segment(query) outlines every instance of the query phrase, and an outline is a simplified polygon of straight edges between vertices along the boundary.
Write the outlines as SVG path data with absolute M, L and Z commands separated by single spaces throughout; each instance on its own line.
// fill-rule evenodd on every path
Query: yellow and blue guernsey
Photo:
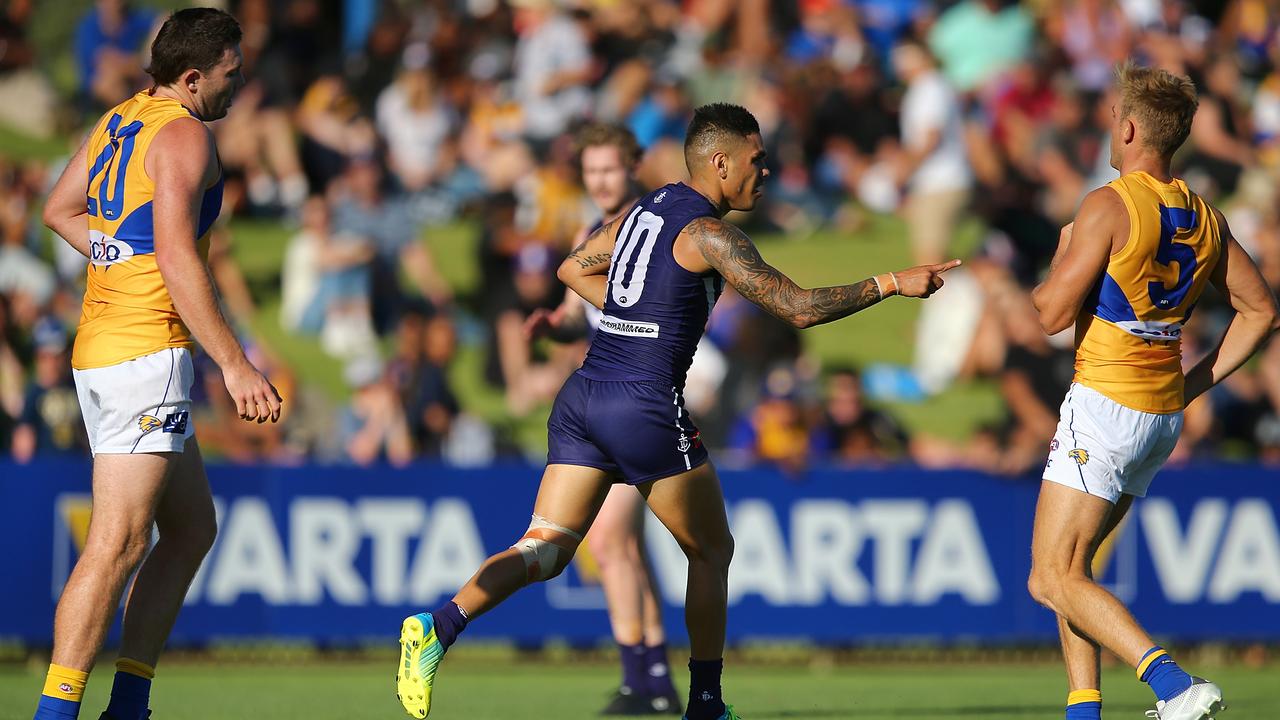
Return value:
M 117 364 L 168 348 L 191 348 L 191 335 L 175 308 L 156 264 L 152 207 L 155 186 L 144 167 L 144 158 L 156 134 L 171 121 L 193 115 L 176 100 L 154 96 L 144 90 L 114 108 L 102 118 L 89 140 L 87 204 L 91 254 L 83 306 L 71 361 L 75 369 L 91 369 Z M 207 260 L 209 231 L 221 210 L 223 179 L 220 173 L 217 183 L 205 191 L 200 208 L 196 241 L 199 254 Z
M 1178 179 L 1166 184 L 1143 172 L 1131 172 L 1109 184 L 1125 202 L 1130 223 L 1128 240 L 1123 249 L 1109 258 L 1106 271 L 1083 306 L 1077 322 L 1075 381 L 1131 409 L 1152 413 L 1173 413 L 1183 409 L 1184 376 L 1181 364 L 1181 332 L 1208 282 L 1223 250 L 1220 229 L 1212 208 Z

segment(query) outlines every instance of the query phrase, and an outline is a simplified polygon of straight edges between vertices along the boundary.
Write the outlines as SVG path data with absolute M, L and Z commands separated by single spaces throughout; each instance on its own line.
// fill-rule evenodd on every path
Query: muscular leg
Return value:
M 126 603 L 120 652 L 121 656 L 154 667 L 180 610 L 190 584 L 216 536 L 216 522 L 213 503 L 197 441 L 192 437 L 186 441 L 184 454 L 176 456 L 168 482 L 155 511 L 155 520 L 159 533 L 158 541 L 140 568 Z
M 1088 637 L 1082 634 L 1059 614 L 1057 620 L 1059 636 L 1068 678 L 1068 689 L 1072 692 L 1083 689 L 1100 689 L 1100 646 Z
M 554 464 L 546 466 L 534 508 L 534 514 L 583 536 L 591 526 L 612 485 L 610 477 L 606 472 L 590 467 Z M 506 598 L 529 583 L 525 561 L 518 549 L 511 548 L 491 556 L 453 598 L 453 602 L 465 610 L 471 620 L 495 607 Z M 559 573 L 571 560 L 570 556 L 562 556 L 560 565 L 552 571 L 552 576 Z
M 691 720 L 710 720 L 725 715 L 725 705 L 721 697 L 720 679 L 726 627 L 728 574 L 733 552 L 733 541 L 728 524 L 721 488 L 713 466 L 708 462 L 696 468 L 678 475 L 654 481 L 641 488 L 651 509 L 672 534 L 686 555 L 689 562 L 685 617 L 691 647 L 689 696 L 685 716 Z
M 674 709 L 678 712 L 678 693 L 671 678 L 660 594 L 644 542 L 644 516 L 641 510 L 638 532 L 634 543 L 642 575 L 641 590 L 643 629 L 643 640 L 645 647 L 645 670 L 648 677 L 649 692 L 665 704 L 654 704 L 657 709 Z
M 586 537 L 591 554 L 600 566 L 601 580 L 605 594 L 614 638 L 621 645 L 638 645 L 645 641 L 645 607 L 644 596 L 649 581 L 640 555 L 639 540 L 642 531 L 644 499 L 634 487 L 618 484 L 611 489 Z
M 728 524 L 721 487 L 713 466 L 708 462 L 690 471 L 641 486 L 641 490 L 654 513 L 672 534 L 688 558 L 689 566 L 685 614 L 693 660 L 718 660 L 723 656 L 727 602 L 727 578 L 733 551 L 733 541 Z
M 586 539 L 599 566 L 615 640 L 619 646 L 622 674 L 620 690 L 603 714 L 631 714 L 637 701 L 647 704 L 661 702 L 664 709 L 679 702 L 669 675 L 661 610 L 655 585 L 643 545 L 644 527 L 644 497 L 634 488 L 616 484 L 609 494 Z
M 52 663 L 84 671 L 91 670 L 113 619 L 126 581 L 146 553 L 156 509 L 163 495 L 173 455 L 165 453 L 149 454 L 99 454 L 93 462 L 93 507 L 86 545 L 62 593 L 55 616 Z
M 493 608 L 521 588 L 536 580 L 544 580 L 558 575 L 570 562 L 580 540 L 590 527 L 612 485 L 611 476 L 603 470 L 581 466 L 551 464 L 545 470 L 534 507 L 535 521 L 516 546 L 491 556 L 451 600 L 430 613 L 407 617 L 401 628 L 402 661 L 398 662 L 396 677 L 398 696 L 406 712 L 423 719 L 429 714 L 435 674 L 442 657 L 468 623 Z
M 1069 690 L 1074 691 L 1084 689 L 1100 689 L 1100 646 L 1087 636 L 1082 634 L 1059 614 L 1058 619 L 1059 633 L 1068 676 Z M 1092 580 L 1092 566 L 1098 546 L 1112 534 L 1126 515 L 1132 504 L 1133 495 L 1122 495 L 1108 516 L 1106 524 L 1096 545 L 1090 549 L 1086 561 L 1087 576 Z
M 1105 534 L 1113 507 L 1107 501 L 1072 488 L 1048 481 L 1043 481 L 1036 512 L 1032 547 L 1033 563 L 1028 585 L 1029 591 L 1038 602 L 1052 610 L 1076 629 L 1076 633 L 1093 639 L 1136 668 L 1144 653 L 1155 644 L 1119 600 L 1092 580 L 1090 568 L 1094 550 Z M 1089 657 L 1080 652 L 1076 659 L 1078 671 Z M 1072 654 L 1076 655 L 1078 649 L 1073 643 Z
M 645 644 L 650 647 L 665 645 L 665 627 L 663 621 L 661 604 L 657 585 L 644 544 L 642 533 L 636 539 L 638 562 L 643 573 L 641 584 L 642 616 L 643 620 L 643 639 Z

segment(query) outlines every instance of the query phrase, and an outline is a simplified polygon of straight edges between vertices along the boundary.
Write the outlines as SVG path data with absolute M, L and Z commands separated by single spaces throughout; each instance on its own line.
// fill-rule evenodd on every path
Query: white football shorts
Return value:
M 184 348 L 167 348 L 154 353 L 106 367 L 72 371 L 91 449 L 94 455 L 166 452 L 182 452 L 186 441 L 194 432 L 190 416 L 194 370 L 190 351 Z
M 1160 414 L 1143 412 L 1126 407 L 1090 388 L 1073 383 L 1061 405 L 1059 422 L 1051 446 L 1042 478 L 1104 499 L 1114 504 L 1122 494 L 1144 497 L 1152 479 L 1174 449 L 1183 427 L 1183 412 Z

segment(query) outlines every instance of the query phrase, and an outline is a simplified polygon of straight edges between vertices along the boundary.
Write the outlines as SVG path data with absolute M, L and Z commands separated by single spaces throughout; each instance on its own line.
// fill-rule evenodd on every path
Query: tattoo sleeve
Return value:
M 837 320 L 873 305 L 881 300 L 880 291 L 871 279 L 847 285 L 809 289 L 804 289 L 764 260 L 750 238 L 738 228 L 719 219 L 703 217 L 690 222 L 686 230 L 708 263 L 714 268 L 745 298 L 782 320 L 796 327 L 804 328 Z

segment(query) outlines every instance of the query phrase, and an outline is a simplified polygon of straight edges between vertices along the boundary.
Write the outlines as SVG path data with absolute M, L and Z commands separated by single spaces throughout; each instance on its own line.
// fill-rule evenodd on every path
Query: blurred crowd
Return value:
M 902 241 L 918 263 L 951 256 L 957 228 L 977 227 L 979 247 L 918 318 L 913 364 L 823 368 L 800 335 L 729 292 L 716 308 L 685 393 L 691 413 L 726 464 L 772 463 L 797 474 L 813 464 L 969 467 L 1020 477 L 1039 469 L 1072 373 L 1071 331 L 1049 338 L 1042 334 L 1029 298 L 1084 193 L 1116 177 L 1108 162 L 1111 69 L 1128 58 L 1191 76 L 1201 93 L 1200 111 L 1174 170 L 1219 207 L 1274 289 L 1280 279 L 1280 7 L 1265 0 L 958 0 L 226 0 L 243 25 L 246 86 L 215 131 L 228 182 L 223 218 L 251 216 L 291 228 L 278 290 L 280 324 L 291 333 L 313 336 L 341 363 L 350 398 L 339 402 L 306 385 L 250 327 L 259 304 L 275 304 L 276 289 L 255 293 L 231 259 L 225 221 L 215 232 L 211 266 L 227 308 L 257 361 L 292 400 L 287 421 L 276 427 L 238 424 L 212 362 L 200 366 L 197 421 L 206 451 L 231 461 L 405 463 L 422 456 L 472 464 L 523 451 L 508 422 L 482 422 L 453 385 L 461 344 L 478 346 L 484 381 L 498 389 L 511 419 L 543 411 L 584 350 L 583 344 L 529 343 L 522 330 L 526 316 L 565 297 L 554 271 L 578 233 L 599 216 L 581 189 L 572 133 L 587 119 L 626 125 L 645 150 L 636 175 L 644 189 L 684 178 L 681 144 L 691 108 L 711 100 L 741 103 L 759 118 L 773 175 L 764 205 L 741 224 L 803 240 L 821 228 L 856 234 L 876 214 L 899 214 L 906 226 Z M 38 207 L 60 166 L 0 159 L 0 449 L 21 461 L 43 454 L 86 452 L 67 358 L 83 283 L 83 260 L 40 228 Z M 74 93 L 60 97 L 28 32 L 38 8 L 34 0 L 7 0 L 0 22 L 0 124 L 32 136 L 78 135 L 106 109 L 147 84 L 145 48 L 163 15 L 142 1 L 98 0 L 79 18 L 68 49 L 78 75 Z M 1280 462 L 1280 341 L 1190 409 L 1175 461 L 1227 457 Z M 1003 415 L 965 442 L 908 432 L 891 410 L 974 379 L 999 388 Z M 479 234 L 474 257 L 448 259 L 474 268 L 478 291 L 455 297 L 423 239 L 440 226 L 461 224 Z M 1223 331 L 1227 307 L 1206 297 L 1183 337 L 1188 366 Z

